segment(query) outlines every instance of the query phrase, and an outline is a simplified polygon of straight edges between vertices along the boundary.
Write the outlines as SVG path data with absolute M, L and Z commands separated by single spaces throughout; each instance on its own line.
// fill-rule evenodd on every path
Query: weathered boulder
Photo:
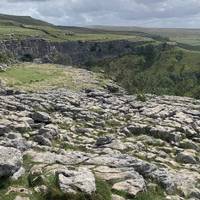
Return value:
M 70 152 L 65 152 L 64 149 L 62 154 L 60 154 L 52 153 L 47 151 L 45 152 L 38 152 L 31 150 L 27 152 L 26 155 L 30 156 L 34 162 L 46 164 L 52 164 L 59 163 L 65 165 L 76 165 L 80 163 L 82 163 L 87 160 L 88 160 L 88 155 L 84 153 L 72 151 Z
M 44 136 L 45 137 L 49 138 L 47 139 L 52 139 L 58 137 L 58 136 L 60 132 L 57 126 L 53 125 L 54 124 L 49 124 L 43 127 L 39 130 L 39 134 Z
M 49 138 L 42 136 L 44 135 L 37 135 L 34 137 L 34 141 L 38 143 L 40 145 L 51 146 L 52 144 L 50 140 L 51 139 L 47 139 Z
M 81 191 L 82 192 L 90 195 L 94 192 L 96 191 L 96 187 L 95 180 L 93 173 L 89 170 L 85 168 L 80 168 L 76 171 L 77 170 L 68 170 L 57 172 L 58 174 L 58 180 L 59 186 L 62 192 L 67 193 L 77 193 L 77 191 Z
M 108 136 L 104 136 L 106 137 L 99 137 L 96 142 L 96 146 L 98 147 L 103 146 L 107 144 L 110 144 L 112 141 L 114 139 Z
M 38 112 L 34 112 L 31 117 L 32 117 L 32 118 L 35 122 L 44 123 L 50 123 L 51 122 L 51 118 L 48 113 L 42 112 L 36 111 Z
M 112 196 L 112 200 L 124 200 L 126 199 L 118 195 L 114 194 Z
M 176 157 L 176 159 L 178 162 L 185 163 L 193 164 L 197 164 L 198 161 L 197 160 L 194 154 L 194 153 L 186 151 L 183 152 L 179 153 L 178 153 Z
M 13 174 L 19 170 L 22 164 L 22 155 L 20 151 L 14 148 L 8 147 L 6 147 L 0 146 L 0 177 L 9 177 L 13 175 Z
M 184 139 L 184 140 L 180 142 L 180 147 L 186 149 L 193 149 L 198 151 L 200 149 L 200 145 L 199 145 L 192 141 L 188 139 Z
M 4 136 L 6 132 L 7 134 L 9 132 L 9 128 L 5 125 L 0 125 L 0 136 Z
M 112 189 L 119 191 L 123 191 L 127 193 L 132 196 L 136 196 L 139 192 L 141 192 L 145 190 L 145 182 L 143 178 L 144 177 L 142 177 L 138 175 L 139 176 L 134 179 L 130 179 L 116 183 L 113 185 Z
M 4 140 L 0 141 L 0 145 L 7 147 L 12 147 L 21 151 L 24 151 L 30 148 L 31 146 L 31 145 L 26 139 L 22 138 L 18 138 L 14 139 Z

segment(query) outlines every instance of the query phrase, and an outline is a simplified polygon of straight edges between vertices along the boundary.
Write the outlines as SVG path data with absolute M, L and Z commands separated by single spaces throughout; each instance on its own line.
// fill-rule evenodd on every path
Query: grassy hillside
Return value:
M 136 34 L 130 34 L 128 35 L 124 33 L 117 33 L 109 31 L 102 31 L 85 28 L 79 27 L 72 27 L 56 26 L 52 24 L 39 20 L 33 18 L 28 16 L 18 16 L 6 15 L 0 14 L 0 40 L 11 39 L 23 39 L 29 37 L 33 37 L 46 39 L 52 41 L 74 41 L 79 40 L 84 41 L 93 40 L 98 41 L 117 40 L 121 40 L 125 39 L 137 41 L 144 40 L 148 40 L 150 39 Z
M 59 26 L 60 29 L 67 31 L 71 31 L 75 33 L 86 34 L 111 34 L 118 35 L 131 36 L 133 35 L 150 39 L 153 39 L 161 41 L 169 41 L 169 39 L 165 37 L 160 36 L 152 33 L 152 34 L 144 32 L 138 31 L 129 31 L 125 29 L 120 30 L 104 29 L 103 30 L 103 26 L 101 30 L 97 25 L 97 28 L 93 27 L 88 28 L 82 27 L 75 27 L 63 26 Z
M 169 29 L 126 27 L 115 27 L 97 26 L 88 28 L 60 26 L 58 27 L 48 23 L 28 17 L 23 17 L 4 15 L 0 15 L 0 40 L 9 39 L 23 39 L 28 37 L 43 38 L 52 41 L 100 41 L 121 40 L 144 41 L 155 41 L 155 44 L 160 41 L 164 42 L 162 47 L 149 45 L 143 46 L 138 48 L 135 54 L 123 56 L 119 58 L 105 60 L 97 63 L 91 61 L 89 68 L 96 71 L 104 70 L 107 76 L 113 78 L 132 93 L 147 93 L 180 95 L 191 96 L 200 98 L 200 29 Z M 169 41 L 176 41 L 175 45 L 170 46 L 165 44 Z
M 152 93 L 161 95 L 164 94 L 185 96 L 189 96 L 197 98 L 200 98 L 200 52 L 196 52 L 184 50 L 177 47 L 167 47 L 163 46 L 162 49 L 149 45 L 143 48 L 139 48 L 137 54 L 128 55 L 113 59 L 91 64 L 89 67 L 91 70 L 98 71 L 104 70 L 107 77 L 111 78 L 118 82 L 124 87 L 131 93 Z
M 63 41 L 64 40 L 105 40 L 128 39 L 136 39 L 142 40 L 151 39 L 159 41 L 174 41 L 178 43 L 183 47 L 192 50 L 200 50 L 200 29 L 179 29 L 171 28 L 173 29 L 161 28 L 148 28 L 134 27 L 96 26 L 88 27 L 60 26 L 56 26 L 47 22 L 41 20 L 35 19 L 29 16 L 16 16 L 0 14 L 0 39 L 20 39 L 28 37 L 38 37 L 53 40 Z
M 151 40 L 151 39 L 135 35 L 125 35 L 121 34 L 121 35 L 117 34 L 107 33 L 100 33 L 96 34 L 88 33 L 72 33 L 67 30 L 62 30 L 55 27 L 43 26 L 22 25 L 17 26 L 15 25 L 1 25 L 0 28 L 0 40 L 17 39 L 24 39 L 30 37 L 41 38 L 46 39 L 52 41 L 100 41 L 121 40 L 127 40 L 138 41 Z
M 183 47 L 192 50 L 200 50 L 200 29 L 175 29 L 153 28 L 129 27 L 101 26 L 84 27 L 64 26 L 56 26 L 52 24 L 27 16 L 18 16 L 6 15 L 0 14 L 0 39 L 20 39 L 28 37 L 35 37 L 44 38 L 50 40 L 62 41 L 69 40 L 112 40 L 123 39 L 144 40 L 151 39 L 158 41 L 174 41 L 178 43 Z
M 103 33 L 107 32 L 109 31 L 106 31 L 98 29 L 93 29 L 84 27 L 68 26 L 56 26 L 60 29 L 66 31 L 70 31 L 74 33 L 85 34 L 103 34 L 101 33 L 105 34 Z
M 9 26 L 5 25 L 7 26 L 0 26 L 0 40 L 11 39 L 24 39 L 30 37 L 41 38 L 46 39 L 52 41 L 79 41 L 77 40 L 86 41 L 102 41 L 119 40 L 123 40 L 123 39 L 135 41 L 140 41 L 149 40 L 149 38 L 147 38 L 135 35 L 129 35 L 129 36 L 121 34 L 122 35 L 116 34 L 105 33 L 99 34 L 90 34 L 92 33 L 86 34 L 72 33 L 65 30 L 65 31 L 58 29 L 54 27 L 42 26 L 27 26 L 23 25 L 17 26 Z
M 141 35 L 144 34 L 146 34 L 150 36 L 157 36 L 155 35 L 165 38 L 167 38 L 172 41 L 189 45 L 196 46 L 200 46 L 200 29 L 194 29 L 174 28 L 151 28 L 133 27 L 129 27 L 123 26 L 125 27 L 111 26 L 94 26 L 90 28 L 92 28 L 96 30 L 103 30 L 116 32 L 120 32 L 133 33 L 131 34 L 137 33 Z
M 54 25 L 41 20 L 35 19 L 29 16 L 18 16 L 10 15 L 0 14 L 0 24 L 2 23 L 7 24 L 5 23 L 21 24 L 29 25 L 44 26 L 52 26 Z
M 108 80 L 103 79 L 97 74 L 90 73 L 82 69 L 75 68 L 58 65 L 48 64 L 20 63 L 13 66 L 5 71 L 0 72 L 0 81 L 3 81 L 7 86 L 27 91 L 40 91 L 48 89 L 59 88 L 67 88 L 71 90 L 79 90 L 85 88 L 99 88 L 103 86 Z

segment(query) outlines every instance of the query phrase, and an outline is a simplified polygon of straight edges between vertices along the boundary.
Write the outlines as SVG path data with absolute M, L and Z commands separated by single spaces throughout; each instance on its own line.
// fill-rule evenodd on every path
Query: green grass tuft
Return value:
M 96 76 L 89 75 L 88 74 L 89 78 L 85 75 L 80 74 L 79 69 L 50 64 L 40 64 L 20 63 L 22 64 L 15 65 L 4 72 L 0 72 L 0 80 L 3 80 L 7 86 L 22 90 L 31 91 L 38 91 L 52 89 L 61 88 L 65 88 L 76 91 L 85 88 L 98 88 L 103 87 L 92 80 L 96 80 Z
M 155 189 L 151 189 L 146 192 L 142 193 L 141 193 L 134 198 L 133 200 L 164 200 L 165 198 L 163 189 L 159 188 L 161 187 L 156 187 Z
M 57 181 L 54 177 L 50 183 L 48 187 L 49 187 L 48 193 L 44 197 L 43 196 L 44 200 L 111 200 L 111 189 L 109 185 L 104 181 L 99 179 L 96 179 L 96 192 L 90 196 L 83 193 L 77 191 L 77 194 L 65 194 L 59 189 L 57 183 Z

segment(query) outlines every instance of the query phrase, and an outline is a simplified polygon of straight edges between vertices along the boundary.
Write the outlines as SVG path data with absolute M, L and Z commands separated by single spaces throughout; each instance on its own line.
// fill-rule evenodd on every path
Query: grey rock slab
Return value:
M 176 160 L 181 163 L 182 163 L 197 164 L 198 162 L 195 155 L 194 154 L 194 153 L 187 151 L 183 151 L 185 152 L 178 153 L 176 157 Z
M 4 136 L 6 132 L 7 134 L 9 132 L 9 128 L 8 127 L 4 125 L 0 125 L 0 136 Z
M 181 195 L 182 196 L 187 198 L 188 197 L 197 197 L 196 195 L 200 194 L 199 192 L 198 185 L 200 179 L 200 175 L 199 173 L 194 171 L 190 171 L 186 169 L 181 169 L 175 174 L 174 175 L 174 179 L 176 183 L 178 191 L 180 191 Z
M 200 145 L 197 144 L 191 140 L 187 139 L 185 139 L 181 141 L 179 146 L 182 148 L 187 149 L 192 149 L 198 151 L 200 150 Z
M 86 168 L 79 168 L 77 171 L 73 170 L 62 170 L 57 172 L 58 174 L 58 183 L 60 188 L 62 192 L 67 193 L 77 193 L 77 191 L 80 191 L 90 195 L 96 191 L 95 177 L 94 176 L 92 172 Z
M 113 140 L 114 139 L 108 136 L 104 136 L 106 137 L 99 137 L 96 142 L 96 146 L 98 147 L 106 145 L 112 143 Z
M 89 164 L 106 166 L 118 168 L 130 167 L 146 178 L 150 178 L 153 179 L 161 185 L 170 193 L 174 193 L 176 190 L 176 184 L 174 178 L 174 174 L 169 171 L 169 170 L 163 168 L 159 168 L 155 165 L 139 159 L 129 156 L 121 154 L 122 155 L 103 155 L 95 157 L 88 159 L 85 163 Z
M 46 137 L 45 137 L 42 135 L 37 135 L 34 137 L 34 141 L 38 143 L 40 145 L 51 146 L 52 144 L 50 140 Z
M 31 156 L 31 157 L 34 162 L 46 164 L 53 164 L 58 163 L 66 165 L 75 165 L 81 163 L 82 163 L 87 160 L 88 160 L 90 155 L 85 153 L 77 152 L 67 152 L 60 154 L 58 154 L 46 151 L 47 152 L 38 152 L 31 150 L 26 152 L 27 155 Z
M 14 148 L 8 147 L 6 147 L 0 146 L 0 177 L 9 177 L 11 176 L 21 168 L 22 162 L 22 155 L 20 151 Z
M 12 127 L 13 129 L 21 133 L 24 133 L 30 131 L 31 129 L 28 123 L 25 122 L 21 123 L 18 122 L 17 124 L 13 124 Z
M 174 176 L 175 178 L 175 175 L 166 169 L 164 168 L 159 168 L 157 169 L 148 175 L 152 178 L 157 182 L 165 189 L 168 194 L 174 194 L 176 191 L 177 187 L 176 182 Z
M 112 194 L 112 200 L 124 200 L 126 199 L 121 196 L 114 194 Z
M 113 168 L 106 166 L 100 166 L 94 169 L 94 171 L 96 176 L 102 179 L 107 181 L 112 180 L 117 180 L 121 179 L 123 180 L 133 178 L 133 179 L 137 179 L 139 176 L 138 172 L 137 172 L 134 170 L 130 168 Z
M 51 135 L 53 137 L 51 138 L 56 138 L 60 133 L 59 129 L 56 125 L 50 124 L 47 125 L 43 127 L 39 130 L 39 134 L 43 135 L 47 133 Z
M 25 174 L 26 171 L 22 166 L 16 173 L 15 172 L 11 178 L 12 180 L 16 181 L 17 180 Z
M 39 122 L 44 123 L 50 123 L 51 122 L 51 118 L 49 114 L 45 112 L 41 112 L 37 111 L 39 112 L 35 112 L 31 115 L 32 119 L 36 122 L 38 122 L 41 123 Z
M 21 151 L 22 152 L 28 150 L 31 146 L 31 145 L 30 141 L 25 140 L 27 139 L 21 138 L 17 138 L 15 139 L 8 139 L 7 141 L 7 139 L 0 141 L 0 145 L 7 147 L 12 147 Z
M 138 175 L 137 176 L 135 179 L 130 179 L 116 183 L 112 186 L 112 189 L 119 191 L 123 191 L 127 193 L 132 196 L 136 196 L 139 192 L 143 192 L 146 188 L 145 180 L 144 180 L 142 176 Z

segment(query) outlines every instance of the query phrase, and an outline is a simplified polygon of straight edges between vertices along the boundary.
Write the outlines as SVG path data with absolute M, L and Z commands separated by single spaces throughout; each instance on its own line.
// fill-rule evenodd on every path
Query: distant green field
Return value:
M 88 34 L 90 33 L 85 34 L 77 33 L 73 33 L 53 27 L 41 26 L 14 26 L 8 25 L 10 26 L 3 25 L 5 26 L 0 26 L 0 39 L 23 39 L 29 37 L 33 37 L 42 38 L 53 41 L 74 41 L 78 40 L 85 41 L 91 40 L 92 41 L 99 41 L 120 40 L 124 40 L 124 39 L 128 40 L 139 41 L 150 40 L 149 38 L 133 35 L 123 35 L 106 33 L 94 34 Z
M 190 45 L 186 49 L 200 50 L 200 29 L 196 29 L 162 28 L 153 28 L 131 27 L 109 26 L 76 27 L 70 26 L 56 26 L 47 22 L 40 20 L 27 16 L 20 16 L 4 15 L 0 14 L 0 39 L 21 39 L 29 37 L 35 37 L 47 39 L 53 41 L 73 41 L 80 40 L 84 41 L 87 40 L 98 41 L 121 40 L 125 39 L 129 40 L 140 41 L 152 40 L 161 41 L 172 41 L 186 45 Z M 196 47 L 194 49 L 190 47 Z
M 137 41 L 151 40 L 152 39 L 137 35 L 133 34 L 129 35 L 109 32 L 110 31 L 97 31 L 90 29 L 78 27 L 61 27 L 53 25 L 43 21 L 32 18 L 28 16 L 20 16 L 4 15 L 0 14 L 0 40 L 20 39 L 24 39 L 28 37 L 43 38 L 52 41 L 74 41 L 78 40 L 83 41 L 98 41 L 121 40 L 125 40 L 123 39 Z
M 200 35 L 198 36 L 199 35 L 194 36 L 196 35 L 192 36 L 191 34 L 191 36 L 179 37 L 180 36 L 172 37 L 171 36 L 171 40 L 176 41 L 176 42 L 190 45 L 195 46 L 200 46 Z
M 150 36 L 148 37 L 155 36 L 159 36 L 168 38 L 172 41 L 195 46 L 200 46 L 200 29 L 194 29 L 174 28 L 148 28 L 136 27 L 132 27 L 108 26 L 93 26 L 91 28 L 97 31 L 103 30 L 108 31 L 117 32 L 115 33 L 123 32 L 127 34 L 134 34 L 138 33 L 140 35 L 146 34 Z
M 35 30 L 27 29 L 15 26 L 1 26 L 0 29 L 0 39 L 11 39 L 13 38 L 20 39 L 20 38 L 32 36 L 33 37 L 42 36 L 46 35 L 43 32 Z
M 145 37 L 143 35 L 133 34 L 134 33 L 128 34 L 124 32 L 117 32 L 101 30 L 97 30 L 83 27 L 58 26 L 27 16 L 18 16 L 6 15 L 0 14 L 0 39 L 22 39 L 28 37 L 38 37 L 56 41 L 63 41 L 68 40 L 72 41 L 77 40 L 95 40 L 99 41 L 100 40 L 104 41 L 111 40 L 120 40 L 127 39 L 139 41 L 142 40 L 151 40 L 151 38 Z

